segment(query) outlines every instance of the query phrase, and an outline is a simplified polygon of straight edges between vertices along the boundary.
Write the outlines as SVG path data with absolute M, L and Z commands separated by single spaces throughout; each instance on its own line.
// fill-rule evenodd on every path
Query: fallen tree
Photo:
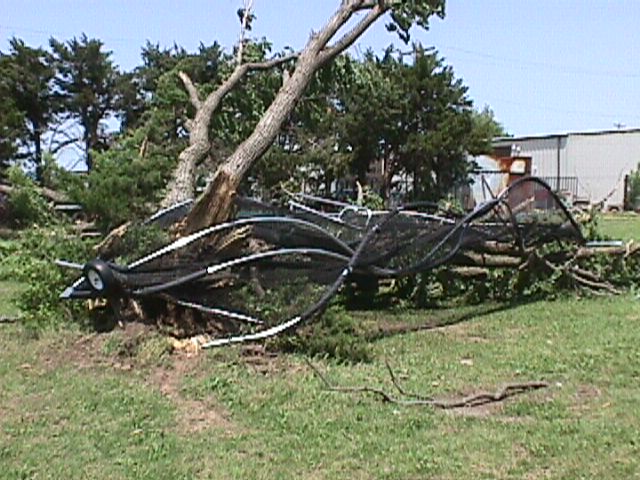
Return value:
M 46 187 L 35 187 L 36 192 L 49 201 L 56 203 L 63 203 L 68 201 L 68 198 L 66 194 Z M 12 185 L 3 183 L 0 186 L 0 193 L 11 196 L 11 194 L 15 192 L 16 187 Z
M 173 233 L 178 233 L 175 242 L 128 265 L 107 265 L 92 261 L 84 267 L 88 282 L 76 285 L 76 295 L 105 295 L 114 298 L 125 317 L 178 327 L 179 334 L 210 333 L 237 336 L 204 342 L 209 346 L 264 339 L 290 329 L 320 313 L 345 283 L 367 280 L 416 278 L 441 266 L 468 278 L 482 278 L 499 269 L 567 278 L 580 287 L 614 292 L 618 289 L 604 277 L 576 261 L 591 258 L 582 247 L 552 249 L 547 246 L 563 239 L 583 244 L 580 228 L 547 184 L 535 179 L 525 179 L 528 187 L 510 200 L 507 192 L 463 219 L 421 217 L 425 222 L 405 223 L 410 214 L 400 222 L 398 212 L 380 212 L 391 220 L 381 235 L 382 224 L 369 224 L 372 213 L 360 211 L 349 242 L 302 217 L 271 219 L 268 229 L 259 216 L 227 223 L 237 199 L 236 191 L 247 170 L 272 144 L 285 119 L 289 116 L 315 73 L 351 44 L 382 15 L 392 11 L 392 25 L 406 33 L 413 22 L 424 25 L 431 14 L 442 13 L 442 2 L 411 2 L 344 0 L 325 26 L 311 36 L 305 48 L 298 53 L 258 63 L 243 63 L 241 40 L 234 72 L 221 86 L 203 100 L 193 82 L 183 71 L 180 76 L 196 113 L 186 124 L 190 134 L 189 146 L 181 154 L 165 197 L 166 205 L 192 196 L 197 166 L 211 153 L 210 121 L 225 96 L 249 73 L 295 62 L 292 72 L 285 76 L 282 87 L 250 136 L 218 167 L 209 186 Z M 536 192 L 548 195 L 562 221 L 548 224 L 536 217 Z M 113 274 L 115 289 L 103 290 L 108 283 L 100 278 L 101 273 Z M 529 211 L 534 215 L 528 224 L 519 222 L 515 215 Z M 247 1 L 241 23 L 246 26 L 252 5 Z M 109 241 L 126 233 L 126 227 L 115 231 Z M 353 25 L 343 35 L 337 34 L 353 19 Z M 269 287 L 279 293 L 267 297 Z M 271 318 L 262 318 L 266 311 Z
M 84 266 L 85 278 L 68 290 L 68 298 L 109 297 L 116 306 L 129 301 L 128 311 L 138 320 L 179 327 L 181 336 L 197 333 L 213 334 L 203 341 L 202 348 L 266 339 L 292 330 L 322 313 L 345 285 L 354 285 L 372 295 L 380 281 L 397 282 L 396 297 L 414 299 L 419 307 L 438 297 L 431 290 L 437 283 L 446 298 L 474 295 L 479 300 L 514 300 L 576 287 L 613 293 L 637 279 L 635 254 L 640 250 L 634 243 L 624 248 L 607 246 L 601 256 L 597 244 L 586 243 L 579 225 L 557 195 L 539 178 L 525 177 L 513 183 L 496 198 L 458 219 L 414 210 L 411 205 L 376 213 L 357 207 L 337 216 L 294 202 L 298 210 L 284 212 L 277 207 L 244 199 L 244 217 L 196 231 L 154 251 L 146 251 L 127 265 L 94 260 Z M 459 271 L 469 273 L 461 283 L 454 278 Z M 538 201 L 528 201 L 528 192 L 536 192 Z M 594 259 L 606 257 L 605 264 L 590 264 Z M 525 199 L 529 212 L 518 208 Z M 617 254 L 622 264 L 610 261 Z M 257 214 L 247 215 L 252 207 Z
M 431 15 L 444 16 L 444 0 L 342 0 L 339 7 L 322 28 L 312 33 L 306 45 L 299 53 L 261 63 L 243 63 L 241 52 L 234 71 L 226 81 L 203 101 L 199 97 L 197 90 L 186 74 L 180 75 L 196 112 L 196 116 L 187 123 L 190 134 L 190 144 L 181 154 L 163 204 L 167 205 L 188 197 L 193 193 L 196 166 L 207 157 L 211 144 L 208 137 L 208 129 L 212 116 L 224 97 L 250 71 L 267 69 L 295 60 L 295 64 L 290 74 L 285 75 L 282 86 L 251 134 L 218 166 L 206 190 L 196 203 L 182 226 L 182 233 L 190 233 L 228 219 L 231 213 L 235 193 L 247 171 L 270 147 L 284 122 L 294 109 L 316 72 L 348 48 L 372 25 L 387 13 L 392 14 L 387 29 L 398 32 L 403 40 L 409 40 L 409 30 L 414 24 L 426 28 Z M 244 29 L 250 14 L 251 3 L 246 1 L 242 23 Z M 240 52 L 243 38 L 241 33 Z

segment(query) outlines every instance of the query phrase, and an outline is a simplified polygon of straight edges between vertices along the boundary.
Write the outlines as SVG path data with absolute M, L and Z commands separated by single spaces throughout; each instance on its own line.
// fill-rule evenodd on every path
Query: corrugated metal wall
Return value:
M 494 146 L 513 146 L 512 155 L 528 156 L 532 157 L 532 175 L 543 177 L 557 176 L 558 149 L 560 153 L 560 160 L 561 166 L 567 162 L 566 155 L 566 137 L 561 136 L 555 137 L 549 137 L 518 139 L 517 138 L 496 142 Z
M 537 137 L 505 139 L 495 142 L 494 146 L 501 147 L 514 146 L 518 155 L 532 157 L 532 174 L 542 177 L 555 177 L 558 173 L 558 152 L 560 163 L 560 177 L 578 177 L 578 198 L 594 203 L 606 200 L 606 206 L 622 206 L 624 193 L 623 189 L 624 176 L 636 167 L 640 161 L 640 130 L 623 132 L 582 133 Z
M 605 205 L 622 206 L 624 198 L 624 176 L 636 167 L 640 159 L 640 132 L 622 132 L 596 135 L 590 134 L 584 135 L 576 134 L 568 136 L 567 155 L 571 160 L 572 174 L 578 177 L 580 191 L 592 202 L 599 202 L 605 200 Z

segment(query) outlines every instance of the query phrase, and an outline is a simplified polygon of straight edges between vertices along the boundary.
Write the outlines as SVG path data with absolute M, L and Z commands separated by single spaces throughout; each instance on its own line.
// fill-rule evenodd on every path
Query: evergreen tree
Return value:
M 50 54 L 41 48 L 34 48 L 27 46 L 21 39 L 13 38 L 9 41 L 10 49 L 9 54 L 1 54 L 0 65 L 2 86 L 1 91 L 3 108 L 6 104 L 8 114 L 5 118 L 3 109 L 3 128 L 9 128 L 6 138 L 20 139 L 21 151 L 9 149 L 3 153 L 27 159 L 35 168 L 36 178 L 41 181 L 42 173 L 42 137 L 48 128 L 53 119 L 54 106 L 51 91 L 51 83 L 54 76 L 54 71 Z M 10 125 L 17 126 L 17 111 L 21 113 L 23 126 L 11 130 Z M 6 139 L 3 143 L 6 149 Z
M 64 118 L 78 121 L 82 129 L 82 141 L 85 151 L 86 167 L 90 170 L 93 166 L 92 151 L 102 151 L 106 149 L 108 140 L 104 130 L 104 121 L 116 110 L 118 73 L 110 58 L 111 52 L 104 52 L 102 41 L 88 38 L 83 34 L 79 39 L 75 38 L 65 43 L 52 38 L 50 44 L 57 70 L 54 94 L 59 101 L 59 113 Z

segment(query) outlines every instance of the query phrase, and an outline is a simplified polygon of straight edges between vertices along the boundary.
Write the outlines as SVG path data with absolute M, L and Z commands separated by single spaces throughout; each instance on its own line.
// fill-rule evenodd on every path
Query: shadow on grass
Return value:
M 537 300 L 529 300 L 524 301 L 484 304 L 473 306 L 465 306 L 442 309 L 433 309 L 420 311 L 430 317 L 426 320 L 418 323 L 415 321 L 406 321 L 394 319 L 377 319 L 374 325 L 367 329 L 365 334 L 366 340 L 371 342 L 390 337 L 426 330 L 431 330 L 444 327 L 451 326 L 496 313 L 510 310 L 528 304 L 533 303 Z M 410 315 L 414 312 L 410 310 L 404 313 Z

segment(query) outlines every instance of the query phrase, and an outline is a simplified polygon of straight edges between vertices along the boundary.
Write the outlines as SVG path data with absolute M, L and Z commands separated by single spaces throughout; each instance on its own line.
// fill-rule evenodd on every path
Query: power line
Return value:
M 518 65 L 545 69 L 553 72 L 574 75 L 585 75 L 603 77 L 610 77 L 636 79 L 640 79 L 640 73 L 635 73 L 627 71 L 604 70 L 588 68 L 579 66 L 566 65 L 535 61 L 518 58 L 499 55 L 461 47 L 439 44 L 437 48 L 487 60 L 491 60 L 500 64 L 505 64 Z M 11 32 L 20 31 L 44 36 L 48 37 L 53 36 L 67 36 L 63 33 L 17 26 L 0 25 L 0 30 L 5 30 Z M 139 38 L 121 37 L 100 37 L 100 39 L 111 42 L 130 43 L 139 44 L 145 40 Z
M 4 25 L 0 25 L 0 30 L 5 30 L 14 34 L 15 31 L 30 33 L 43 36 L 47 38 L 52 37 L 65 37 L 69 35 L 61 32 L 55 32 L 29 28 L 19 27 Z M 100 41 L 101 40 L 112 42 L 129 43 L 135 43 L 137 44 L 143 40 L 139 39 L 118 37 L 100 37 Z
M 507 104 L 540 111 L 544 111 L 572 115 L 580 115 L 594 117 L 598 117 L 617 120 L 624 119 L 633 119 L 640 120 L 640 115 L 630 115 L 616 114 L 583 110 L 571 110 L 561 109 L 539 105 L 533 105 L 505 99 L 498 98 L 493 100 L 496 102 L 491 104 L 493 108 L 499 103 Z
M 501 63 L 509 63 L 551 70 L 557 73 L 606 77 L 629 78 L 636 79 L 640 78 L 640 73 L 635 73 L 619 71 L 601 70 L 595 70 L 582 67 L 549 63 L 543 62 L 524 60 L 519 58 L 507 57 L 479 51 L 444 45 L 439 45 L 438 48 L 495 61 Z

